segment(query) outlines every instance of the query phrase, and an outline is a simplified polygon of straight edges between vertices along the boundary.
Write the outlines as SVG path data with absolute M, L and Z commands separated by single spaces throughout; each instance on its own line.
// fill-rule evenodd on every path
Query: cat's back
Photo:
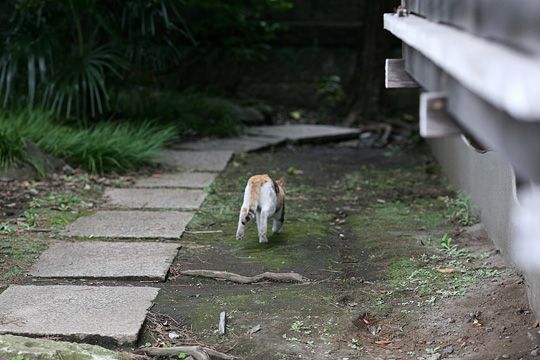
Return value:
M 263 175 L 255 175 L 249 178 L 248 183 L 250 185 L 253 187 L 262 187 L 265 183 L 270 182 L 272 182 L 272 180 L 269 175 L 265 174 L 261 174 Z

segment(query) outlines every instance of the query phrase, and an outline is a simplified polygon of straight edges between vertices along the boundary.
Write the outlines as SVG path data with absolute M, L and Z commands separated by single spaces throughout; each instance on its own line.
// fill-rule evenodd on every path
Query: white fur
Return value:
M 251 210 L 255 212 L 255 215 L 260 243 L 267 243 L 267 224 L 269 218 L 273 218 L 272 232 L 277 233 L 280 231 L 282 224 L 279 220 L 281 216 L 281 212 L 277 213 L 278 200 L 272 181 L 266 181 L 261 187 L 258 198 L 253 200 Z M 236 237 L 239 240 L 243 239 L 245 226 L 242 222 L 243 212 L 246 208 L 249 212 L 249 195 L 251 192 L 251 186 L 249 182 L 245 189 L 243 203 L 240 213 Z

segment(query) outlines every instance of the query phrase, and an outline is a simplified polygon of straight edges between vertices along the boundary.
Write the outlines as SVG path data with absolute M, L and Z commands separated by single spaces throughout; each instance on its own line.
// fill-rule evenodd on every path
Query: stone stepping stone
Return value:
M 0 359 L 69 359 L 80 359 L 95 360 L 99 359 L 106 360 L 126 360 L 131 359 L 124 354 L 110 350 L 94 345 L 74 343 L 73 342 L 59 341 L 10 335 L 0 335 Z
M 247 133 L 251 135 L 284 138 L 292 142 L 310 142 L 333 141 L 355 138 L 355 137 L 359 136 L 359 129 L 332 126 L 322 125 L 280 125 L 278 126 L 269 126 L 251 127 L 247 129 Z
M 166 212 L 150 211 L 99 211 L 87 217 L 81 217 L 67 227 L 60 234 L 66 236 L 93 237 L 118 238 L 152 238 L 177 239 L 183 234 L 185 227 L 191 220 L 194 214 L 193 212 L 165 211 Z
M 182 172 L 178 173 L 157 174 L 150 177 L 141 178 L 137 180 L 134 186 L 140 188 L 198 188 L 202 189 L 211 185 L 215 179 L 217 175 L 216 173 L 192 172 Z
M 145 209 L 189 209 L 191 210 L 198 209 L 208 194 L 202 190 L 194 189 L 156 189 L 134 188 L 129 189 L 117 188 L 106 189 L 104 196 L 108 198 L 107 204 L 114 208 Z
M 180 150 L 165 150 L 160 153 L 156 160 L 162 164 L 183 170 L 194 171 L 210 171 L 219 172 L 225 169 L 233 154 L 233 152 L 229 150 L 198 151 Z
M 32 336 L 48 336 L 74 338 L 80 341 L 88 340 L 94 342 L 98 339 L 108 343 L 114 342 L 119 345 L 133 344 L 136 340 L 147 313 L 158 293 L 159 289 L 150 287 L 112 287 L 59 285 L 45 286 L 32 286 L 10 285 L 0 296 L 0 334 L 8 334 Z
M 59 242 L 55 243 L 42 253 L 30 271 L 30 275 L 41 278 L 76 278 L 130 280 L 154 280 L 165 281 L 169 268 L 177 254 L 179 245 L 170 243 L 126 242 L 81 241 L 77 242 Z
M 272 146 L 276 146 L 285 142 L 286 138 L 259 136 L 241 136 L 232 138 L 202 140 L 182 143 L 175 145 L 175 148 L 179 149 L 196 150 L 231 150 L 236 153 L 241 152 L 248 152 L 260 150 Z

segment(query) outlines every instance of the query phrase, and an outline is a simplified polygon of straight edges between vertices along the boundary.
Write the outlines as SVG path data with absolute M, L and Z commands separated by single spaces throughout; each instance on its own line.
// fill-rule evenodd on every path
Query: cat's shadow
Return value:
M 280 233 L 278 234 L 269 234 L 268 239 L 268 243 L 259 243 L 258 239 L 256 235 L 248 236 L 242 240 L 241 239 L 242 244 L 242 248 L 246 250 L 253 250 L 268 249 L 282 247 L 289 245 L 289 241 L 286 233 Z

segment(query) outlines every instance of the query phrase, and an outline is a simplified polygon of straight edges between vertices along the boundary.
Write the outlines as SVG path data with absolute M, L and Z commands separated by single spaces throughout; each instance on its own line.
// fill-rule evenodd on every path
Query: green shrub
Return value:
M 275 23 L 266 20 L 268 13 L 289 9 L 291 5 L 288 0 L 132 0 L 110 1 L 86 0 L 15 0 L 0 2 L 0 93 L 0 101 L 3 106 L 31 108 L 39 106 L 68 118 L 94 118 L 107 116 L 117 91 L 124 89 L 131 84 L 150 84 L 158 89 L 182 64 L 195 63 L 213 53 L 215 61 L 221 61 L 221 54 L 225 53 L 248 59 L 257 59 L 260 52 L 268 48 L 268 44 L 278 27 Z
M 233 136 L 238 134 L 241 129 L 241 124 L 233 104 L 223 99 L 212 97 L 189 91 L 182 92 L 137 90 L 123 93 L 118 97 L 116 112 L 131 118 L 140 118 L 144 119 L 153 118 L 164 124 L 174 126 L 179 134 L 184 134 L 194 132 L 199 135 Z
M 116 172 L 123 172 L 136 169 L 142 165 L 151 163 L 152 159 L 160 149 L 175 137 L 175 130 L 171 127 L 157 126 L 149 122 L 144 122 L 139 124 L 127 123 L 99 123 L 91 127 L 83 128 L 71 127 L 59 124 L 51 113 L 34 111 L 12 114 L 3 114 L 0 118 L 0 131 L 9 131 L 18 133 L 22 139 L 37 144 L 43 151 L 64 159 L 70 163 L 95 173 Z
M 24 151 L 24 143 L 21 137 L 17 132 L 4 129 L 0 129 L 0 170 L 5 169 L 17 161 L 23 161 L 25 156 Z

